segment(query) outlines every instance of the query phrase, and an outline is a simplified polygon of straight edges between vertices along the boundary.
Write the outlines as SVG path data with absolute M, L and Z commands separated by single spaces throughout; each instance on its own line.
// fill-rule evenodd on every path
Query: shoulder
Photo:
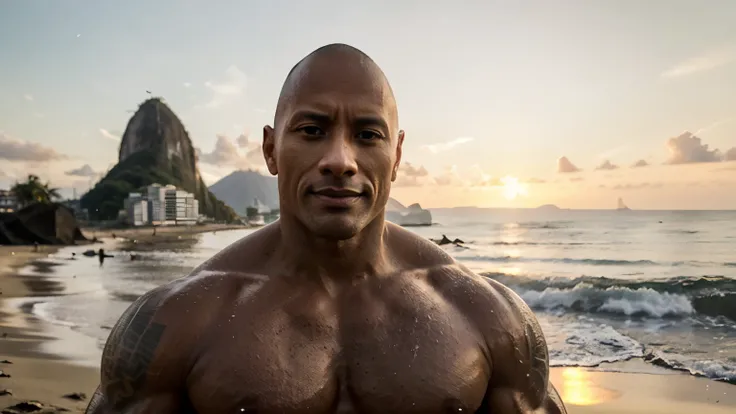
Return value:
M 452 256 L 445 251 L 435 243 L 430 240 L 420 236 L 393 223 L 386 222 L 386 228 L 385 233 L 388 246 L 393 255 L 410 269 L 428 269 L 439 266 L 448 266 L 456 263 Z
M 194 270 L 193 274 L 204 271 L 213 272 L 263 274 L 268 273 L 268 266 L 279 247 L 281 238 L 278 220 L 249 234 L 232 243 L 214 255 Z
M 234 300 L 246 278 L 208 271 L 200 271 L 151 290 L 134 301 L 121 316 L 108 337 L 102 354 L 100 393 L 105 396 L 105 401 L 113 407 L 122 408 L 138 400 L 143 396 L 169 392 L 173 389 L 184 387 L 184 382 L 196 359 L 199 346 L 225 303 Z
M 549 371 L 547 346 L 540 324 L 530 308 L 514 291 L 497 281 L 478 275 L 461 265 L 436 267 L 429 275 L 432 284 L 478 329 L 485 341 L 485 346 L 493 367 L 493 372 L 490 386 L 495 388 L 520 390 L 528 398 L 527 402 L 536 407 L 546 399 Z

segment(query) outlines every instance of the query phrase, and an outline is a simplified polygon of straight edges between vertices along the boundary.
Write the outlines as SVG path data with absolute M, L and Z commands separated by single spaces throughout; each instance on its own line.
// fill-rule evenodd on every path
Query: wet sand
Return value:
M 40 252 L 33 252 L 33 247 L 25 246 L 0 246 L 0 362 L 0 369 L 11 377 L 0 377 L 0 394 L 4 394 L 2 390 L 10 390 L 13 394 L 0 396 L 0 410 L 25 401 L 41 401 L 44 405 L 62 407 L 73 412 L 83 412 L 86 403 L 63 397 L 72 393 L 85 393 L 89 398 L 96 387 L 99 376 L 97 369 L 90 367 L 81 367 L 42 350 L 43 345 L 66 333 L 59 327 L 53 326 L 10 305 L 13 299 L 40 295 L 53 294 L 55 288 L 53 284 L 16 276 L 19 268 L 56 251 L 56 247 L 40 246 Z M 44 412 L 57 412 L 52 409 Z
M 98 368 L 81 366 L 50 353 L 56 338 L 76 334 L 65 328 L 51 325 L 13 306 L 13 299 L 54 294 L 59 288 L 41 276 L 21 277 L 17 275 L 19 268 L 54 252 L 55 248 L 42 246 L 40 252 L 34 252 L 32 247 L 0 246 L 0 362 L 0 368 L 10 378 L 0 377 L 0 393 L 9 388 L 13 395 L 0 395 L 0 410 L 24 401 L 38 401 L 50 408 L 41 412 L 58 412 L 53 406 L 62 407 L 70 412 L 83 412 L 87 402 L 63 397 L 72 393 L 83 393 L 89 398 L 98 384 L 99 378 Z M 639 359 L 594 369 L 578 368 L 552 368 L 551 379 L 566 402 L 569 412 L 573 414 L 623 413 L 672 414 L 684 413 L 715 414 L 736 412 L 736 386 L 669 371 L 648 365 Z M 125 233 L 117 231 L 115 236 L 130 238 L 137 237 L 143 244 L 151 241 L 150 231 L 135 230 Z M 192 233 L 180 229 L 164 237 L 157 231 L 156 242 Z M 604 372 L 599 369 L 640 372 L 636 373 Z

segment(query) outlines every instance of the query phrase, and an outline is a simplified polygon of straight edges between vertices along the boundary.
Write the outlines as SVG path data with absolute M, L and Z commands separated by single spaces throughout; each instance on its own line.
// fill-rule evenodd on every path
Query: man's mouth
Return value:
M 346 208 L 357 201 L 363 196 L 362 192 L 354 189 L 334 187 L 323 187 L 311 191 L 311 194 L 315 196 L 322 203 L 327 207 L 342 208 Z

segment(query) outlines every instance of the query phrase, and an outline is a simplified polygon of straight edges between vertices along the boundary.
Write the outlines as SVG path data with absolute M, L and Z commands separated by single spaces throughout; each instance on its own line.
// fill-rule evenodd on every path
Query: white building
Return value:
M 141 226 L 149 223 L 149 215 L 148 200 L 139 193 L 130 193 L 128 198 L 124 202 L 128 223 L 134 226 Z
M 166 221 L 176 224 L 195 224 L 198 218 L 198 204 L 193 194 L 177 189 L 173 186 L 166 186 L 165 195 L 165 213 Z
M 147 187 L 146 193 L 146 197 L 148 201 L 148 216 L 151 224 L 157 225 L 164 224 L 165 220 L 165 195 L 166 189 L 158 184 L 154 184 Z
M 193 194 L 178 189 L 172 185 L 162 186 L 158 184 L 153 184 L 147 187 L 145 196 L 139 193 L 130 193 L 129 198 L 125 200 L 125 208 L 129 222 L 135 226 L 147 224 L 158 225 L 171 225 L 196 224 L 199 218 L 199 204 Z M 141 209 L 145 209 L 145 213 L 141 213 Z

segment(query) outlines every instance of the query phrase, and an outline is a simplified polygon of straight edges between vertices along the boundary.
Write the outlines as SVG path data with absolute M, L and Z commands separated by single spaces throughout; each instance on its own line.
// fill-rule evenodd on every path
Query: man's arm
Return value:
M 164 303 L 169 296 L 170 291 L 168 287 L 160 287 L 144 295 L 137 300 L 126 310 L 112 330 L 104 348 L 101 367 L 101 381 L 86 410 L 86 414 L 149 413 L 172 413 L 179 412 L 179 402 L 183 399 L 179 387 L 185 379 L 185 372 L 181 367 L 185 365 L 184 355 L 176 351 L 182 348 L 175 346 L 173 340 L 177 339 L 180 328 L 175 321 L 172 325 L 171 309 L 164 309 Z
M 508 288 L 497 282 L 489 280 L 494 301 L 493 313 L 497 319 L 490 323 L 496 328 L 486 335 L 493 366 L 492 374 L 487 395 L 487 404 L 492 414 L 496 412 L 526 414 L 530 413 L 545 414 L 568 414 L 557 390 L 549 381 L 549 372 L 548 351 L 545 339 L 539 323 L 531 310 L 521 298 Z

